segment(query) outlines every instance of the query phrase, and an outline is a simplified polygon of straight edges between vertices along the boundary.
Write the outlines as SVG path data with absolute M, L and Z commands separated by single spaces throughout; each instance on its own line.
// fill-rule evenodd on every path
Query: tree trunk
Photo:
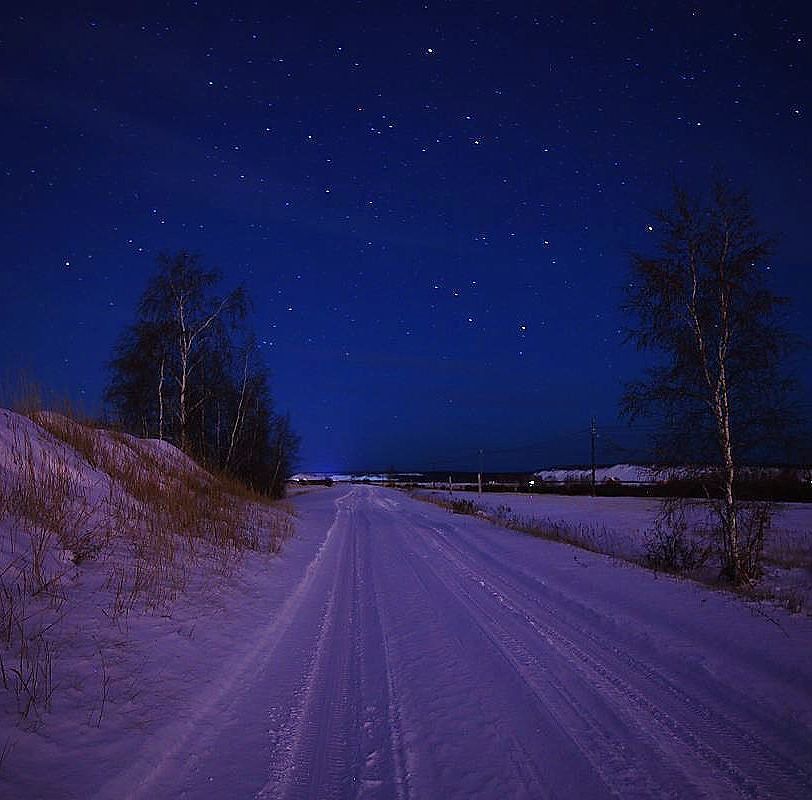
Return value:
M 725 545 L 725 571 L 730 581 L 737 585 L 743 578 L 739 543 L 737 512 L 735 496 L 735 464 L 732 441 L 730 403 L 727 376 L 729 349 L 732 334 L 730 314 L 730 287 L 728 283 L 727 265 L 730 247 L 730 233 L 726 228 L 724 236 L 724 242 L 718 265 L 719 336 L 717 353 L 718 365 L 718 378 L 716 386 L 715 400 L 718 411 L 717 418 L 723 467 L 723 522 Z
M 186 399 L 187 387 L 187 358 L 184 350 L 181 354 L 181 371 L 179 395 L 179 414 L 180 436 L 180 446 L 182 450 L 186 451 L 187 439 Z
M 240 396 L 230 437 L 230 441 L 225 464 L 226 469 L 229 468 L 233 454 L 239 428 L 242 424 L 244 413 L 243 409 L 245 400 L 247 381 L 248 352 L 246 351 L 244 363 L 244 370 Z
M 273 476 L 271 481 L 270 490 L 272 496 L 277 496 L 277 485 L 279 478 L 280 469 L 282 464 L 283 453 L 284 453 L 283 447 L 281 443 L 277 451 L 277 456 Z
M 215 439 L 216 461 L 219 468 L 223 466 L 221 442 L 221 407 L 219 397 L 216 401 L 216 418 Z
M 725 574 L 731 582 L 738 583 L 743 579 L 741 557 L 738 531 L 737 506 L 735 498 L 735 461 L 733 452 L 725 369 L 723 365 L 720 372 L 720 389 L 718 422 L 723 465 L 722 483 L 723 499 L 723 527 L 725 564 L 723 566 Z
M 159 416 L 159 425 L 158 436 L 159 440 L 163 440 L 164 416 L 164 410 L 163 389 L 165 373 L 165 357 L 162 356 L 160 368 L 160 376 L 158 386 Z

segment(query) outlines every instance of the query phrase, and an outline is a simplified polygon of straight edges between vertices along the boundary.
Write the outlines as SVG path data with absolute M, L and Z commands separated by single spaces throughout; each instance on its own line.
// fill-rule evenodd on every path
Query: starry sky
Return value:
M 770 273 L 775 288 L 793 299 L 788 321 L 794 331 L 812 341 L 809 231 L 812 218 L 812 28 L 806 3 L 347 2 L 243 3 L 167 1 L 159 3 L 4 3 L 0 18 L 0 369 L 7 380 L 23 370 L 53 390 L 98 409 L 114 342 L 133 314 L 160 250 L 188 249 L 222 271 L 224 289 L 243 283 L 253 300 L 252 322 L 272 377 L 277 407 L 289 410 L 303 440 L 300 467 L 312 470 L 475 467 L 482 452 L 486 469 L 524 469 L 589 460 L 589 420 L 595 415 L 601 435 L 599 461 L 624 460 L 645 445 L 645 427 L 630 432 L 617 421 L 618 398 L 646 362 L 625 339 L 620 305 L 631 252 L 646 249 L 652 210 L 668 205 L 674 181 L 700 191 L 720 174 L 749 189 L 761 227 L 780 238 Z M 799 359 L 808 401 L 811 359 Z

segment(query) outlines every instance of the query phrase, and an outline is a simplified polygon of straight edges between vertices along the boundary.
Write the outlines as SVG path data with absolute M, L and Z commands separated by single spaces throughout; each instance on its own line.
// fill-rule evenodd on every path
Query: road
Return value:
M 570 548 L 509 532 L 384 489 L 360 486 L 314 492 L 296 499 L 303 540 L 313 551 L 284 604 L 248 647 L 235 642 L 235 659 L 224 668 L 223 688 L 179 720 L 160 756 L 135 755 L 132 767 L 106 786 L 99 796 L 130 794 L 143 797 L 236 798 L 643 798 L 812 797 L 812 642 L 809 618 L 756 614 L 738 599 Z

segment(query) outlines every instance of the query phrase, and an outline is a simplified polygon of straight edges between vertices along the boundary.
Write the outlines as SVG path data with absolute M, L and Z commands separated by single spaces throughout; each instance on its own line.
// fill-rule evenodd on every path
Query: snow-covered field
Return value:
M 457 515 L 397 491 L 371 486 L 340 486 L 305 491 L 292 498 L 297 532 L 276 555 L 247 549 L 225 569 L 212 549 L 189 565 L 183 590 L 156 609 L 137 605 L 112 619 L 104 577 L 123 554 L 61 562 L 63 601 L 54 626 L 43 634 L 55 647 L 51 706 L 22 721 L 11 692 L 2 692 L 0 798 L 532 798 L 547 797 L 798 798 L 812 795 L 812 619 L 776 608 L 762 615 L 730 595 L 658 575 L 620 561 L 500 528 L 477 517 Z M 7 516 L 2 527 L 4 563 L 23 556 L 24 531 L 11 532 Z M 29 613 L 51 619 L 52 601 L 39 595 L 26 600 Z M 95 485 L 85 464 L 72 462 L 84 485 Z M 13 645 L 0 644 L 8 668 Z
M 445 490 L 430 493 L 441 498 L 467 499 L 490 512 L 505 506 L 518 516 L 543 520 L 561 521 L 567 524 L 585 526 L 604 538 L 608 552 L 626 556 L 640 555 L 646 531 L 651 528 L 661 507 L 660 500 L 640 497 L 594 497 L 581 495 L 525 494 L 505 492 L 454 492 L 452 496 Z M 798 503 L 778 503 L 767 544 L 767 555 L 778 558 L 787 550 L 801 550 L 812 564 L 812 504 Z M 693 509 L 693 521 L 698 527 L 703 521 L 703 516 L 698 509 Z
M 629 559 L 639 558 L 644 553 L 646 533 L 652 529 L 661 507 L 660 500 L 636 497 L 601 497 L 542 494 L 533 495 L 504 492 L 454 492 L 436 491 L 423 493 L 442 500 L 459 499 L 469 500 L 492 516 L 514 515 L 522 520 L 556 524 L 561 523 L 572 531 L 574 538 L 603 553 Z M 764 591 L 802 603 L 807 610 L 812 609 L 812 504 L 783 503 L 777 505 L 765 546 L 765 573 L 761 587 Z M 694 506 L 688 513 L 688 521 L 699 532 L 709 525 L 708 514 L 699 506 Z

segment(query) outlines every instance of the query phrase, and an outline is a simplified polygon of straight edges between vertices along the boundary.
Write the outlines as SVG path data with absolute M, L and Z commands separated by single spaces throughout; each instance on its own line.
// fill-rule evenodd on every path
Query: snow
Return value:
M 488 492 L 481 494 L 456 491 L 451 495 L 447 492 L 434 491 L 427 494 L 436 498 L 469 500 L 492 517 L 513 515 L 523 522 L 533 522 L 543 525 L 562 523 L 576 540 L 584 542 L 588 548 L 626 559 L 638 559 L 644 554 L 646 534 L 652 529 L 661 507 L 661 500 L 640 497 L 594 497 L 581 495 L 527 494 L 504 492 Z M 763 591 L 781 598 L 794 598 L 808 608 L 812 608 L 812 505 L 803 503 L 778 503 L 765 544 L 765 575 L 760 584 Z M 710 525 L 709 514 L 700 505 L 689 508 L 687 518 L 690 525 L 700 533 Z
M 53 691 L 48 708 L 44 700 L 23 719 L 18 711 L 26 693 L 16 696 L 12 670 L 18 668 L 27 678 L 31 666 L 47 669 L 47 659 L 20 661 L 19 634 L 3 630 L 0 652 L 6 671 L 6 688 L 0 683 L 0 772 L 0 797 L 89 797 L 143 744 L 206 695 L 220 691 L 223 664 L 234 651 L 234 621 L 238 619 L 240 637 L 264 625 L 274 600 L 281 606 L 288 594 L 287 581 L 297 580 L 296 547 L 276 558 L 266 552 L 218 552 L 202 543 L 181 574 L 183 585 L 163 595 L 155 606 L 139 598 L 129 613 L 114 613 L 116 575 L 132 576 L 137 562 L 124 533 L 146 538 L 148 530 L 128 530 L 128 520 L 111 519 L 110 489 L 122 489 L 104 470 L 92 467 L 75 452 L 25 417 L 0 410 L 0 626 L 13 602 L 31 652 L 44 640 L 52 654 Z M 67 506 L 60 519 L 102 539 L 112 530 L 110 545 L 77 565 L 75 552 L 64 548 L 56 535 L 46 531 L 47 556 L 44 569 L 50 581 L 46 591 L 32 592 L 30 544 L 42 530 L 31 519 L 16 517 L 6 507 L 6 501 L 25 484 L 29 461 L 40 484 L 50 475 L 66 477 Z M 143 441 L 99 431 L 97 439 L 121 461 L 131 453 L 148 452 L 159 458 L 167 476 L 196 468 L 184 455 L 165 442 Z M 245 518 L 267 523 L 281 511 L 257 507 Z M 274 575 L 268 567 L 279 560 L 289 567 Z M 49 763 L 48 775 L 41 774 L 43 763 Z
M 674 468 L 667 470 L 660 470 L 649 466 L 629 464 L 618 464 L 616 465 L 596 468 L 596 483 L 615 483 L 629 485 L 643 485 L 661 482 L 667 478 L 689 478 L 697 473 L 697 468 L 689 469 Z M 591 481 L 591 468 L 575 468 L 573 469 L 549 469 L 539 471 L 533 474 L 543 482 L 556 483 L 586 483 Z M 792 475 L 799 480 L 810 481 L 810 471 L 806 468 L 782 469 L 774 467 L 743 467 L 741 473 L 756 478 L 771 476 L 775 477 L 781 474 Z
M 649 467 L 637 465 L 621 464 L 608 467 L 600 467 L 596 469 L 596 479 L 597 483 L 613 482 L 636 485 L 654 483 L 659 480 L 657 471 Z M 578 482 L 585 482 L 591 480 L 591 469 L 554 469 L 539 471 L 533 474 L 542 481 L 555 483 Z
M 639 555 L 645 532 L 652 527 L 662 504 L 658 499 L 639 497 L 615 497 L 578 495 L 528 494 L 509 492 L 486 492 L 482 494 L 456 491 L 450 497 L 448 491 L 434 491 L 432 495 L 439 498 L 468 499 L 484 509 L 495 512 L 500 506 L 509 508 L 511 512 L 521 517 L 559 521 L 574 525 L 583 525 L 596 531 L 606 529 L 609 540 L 617 543 L 617 548 L 607 552 L 628 555 Z M 792 547 L 808 548 L 808 555 L 812 558 L 812 505 L 803 503 L 779 503 L 777 507 L 770 536 L 777 551 Z M 704 517 L 695 509 L 694 522 L 698 523 Z
M 459 515 L 380 486 L 341 486 L 308 490 L 293 497 L 297 532 L 278 555 L 248 551 L 225 573 L 201 559 L 183 592 L 159 613 L 135 610 L 116 625 L 102 614 L 104 565 L 92 560 L 70 567 L 63 621 L 53 632 L 59 648 L 52 708 L 37 726 L 18 725 L 12 709 L 0 715 L 0 744 L 14 742 L 0 769 L 0 796 L 80 798 L 405 798 L 804 797 L 812 792 L 812 618 L 775 609 L 758 614 L 735 597 L 646 571 L 604 556 L 502 529 L 475 517 Z M 107 673 L 107 698 L 97 727 Z M 9 540 L 8 519 L 0 532 Z

